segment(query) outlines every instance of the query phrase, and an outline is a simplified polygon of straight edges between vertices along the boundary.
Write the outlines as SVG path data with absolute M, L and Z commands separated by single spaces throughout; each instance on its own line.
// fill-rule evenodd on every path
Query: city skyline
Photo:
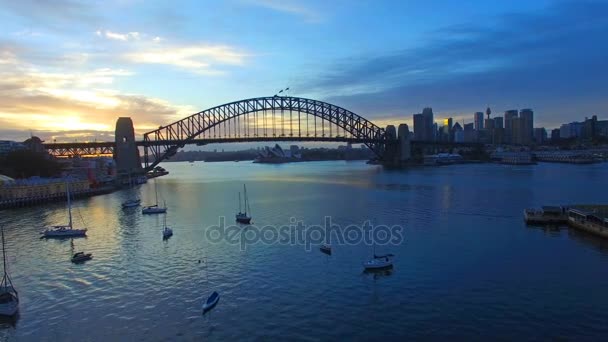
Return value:
M 318 99 L 342 106 L 382 126 L 404 122 L 413 127 L 412 115 L 432 106 L 437 122 L 450 117 L 460 124 L 473 122 L 473 114 L 489 106 L 496 114 L 511 109 L 534 108 L 536 127 L 553 128 L 594 115 L 606 117 L 602 86 L 608 79 L 605 64 L 608 51 L 601 43 L 608 24 L 602 19 L 608 10 L 606 1 L 550 1 L 491 4 L 477 0 L 465 6 L 441 1 L 412 3 L 388 2 L 382 6 L 366 3 L 251 0 L 206 3 L 182 2 L 174 6 L 133 1 L 83 2 L 64 0 L 50 4 L 36 1 L 4 2 L 0 13 L 5 29 L 0 35 L 0 97 L 0 133 L 4 139 L 24 140 L 31 132 L 44 138 L 56 137 L 60 140 L 111 140 L 116 117 L 132 116 L 138 134 L 210 107 L 235 100 L 273 94 L 289 86 L 291 95 Z M 435 12 L 436 5 L 450 10 Z M 365 28 L 351 24 L 365 22 Z M 593 49 L 593 54 L 579 53 Z

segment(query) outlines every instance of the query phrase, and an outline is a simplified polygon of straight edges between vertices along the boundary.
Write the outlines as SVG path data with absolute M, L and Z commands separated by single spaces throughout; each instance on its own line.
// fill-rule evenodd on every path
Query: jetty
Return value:
M 545 206 L 539 209 L 528 209 L 524 210 L 524 219 L 527 224 L 566 224 L 570 227 L 575 229 L 584 231 L 597 236 L 608 238 L 608 205 L 570 205 L 568 206 Z

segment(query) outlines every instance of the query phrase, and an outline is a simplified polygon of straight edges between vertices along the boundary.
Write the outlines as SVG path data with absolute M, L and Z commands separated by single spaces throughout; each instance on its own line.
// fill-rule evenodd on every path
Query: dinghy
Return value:
M 210 310 L 218 303 L 220 296 L 215 290 L 207 299 L 203 305 L 202 307 L 203 311 L 203 313 L 205 313 Z
M 92 259 L 92 254 L 90 253 L 79 252 L 75 253 L 71 259 L 72 262 L 75 263 L 83 262 L 88 260 Z

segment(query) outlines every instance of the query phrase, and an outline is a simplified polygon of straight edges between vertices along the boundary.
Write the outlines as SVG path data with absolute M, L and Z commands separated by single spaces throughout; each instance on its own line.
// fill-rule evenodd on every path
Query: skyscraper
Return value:
M 495 117 L 494 120 L 494 127 L 495 129 L 504 128 L 503 119 L 503 117 Z
M 522 109 L 519 114 L 522 121 L 522 144 L 527 145 L 531 144 L 534 135 L 533 128 L 533 113 L 532 109 Z
M 484 117 L 484 113 L 482 112 L 476 112 L 474 115 L 474 126 L 476 130 L 482 130 L 484 127 L 483 123 Z
M 425 127 L 424 129 L 425 123 L 423 114 L 419 113 L 420 114 L 414 114 L 413 116 L 414 128 L 414 140 L 420 141 L 425 140 L 424 137 Z
M 435 140 L 436 132 L 436 127 L 434 127 L 433 113 L 431 108 L 424 108 L 422 113 L 413 115 L 414 127 L 414 140 L 423 141 L 431 141 Z
M 514 118 L 518 118 L 518 111 L 516 110 L 507 110 L 504 114 L 504 126 L 505 130 L 504 139 L 505 143 L 509 144 L 510 143 L 514 143 L 512 122 Z
M 425 122 L 425 126 L 427 130 L 425 134 L 426 138 L 425 140 L 432 141 L 436 140 L 437 131 L 437 127 L 434 124 L 434 118 L 432 108 L 428 107 L 424 108 L 422 114 L 424 117 Z
M 510 120 L 511 126 L 511 143 L 516 145 L 520 145 L 524 144 L 524 134 L 522 134 L 524 130 L 524 121 L 522 118 L 518 117 L 514 117 Z

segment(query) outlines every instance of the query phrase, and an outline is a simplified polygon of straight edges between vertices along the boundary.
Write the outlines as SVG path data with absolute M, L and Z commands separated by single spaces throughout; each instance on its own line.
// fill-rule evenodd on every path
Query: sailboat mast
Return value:
M 66 184 L 66 189 L 68 206 L 69 222 L 69 227 L 72 228 L 73 226 L 72 218 L 71 203 L 71 198 L 70 194 L 69 181 L 67 181 Z
M 158 207 L 158 197 L 157 184 L 156 180 L 154 180 L 155 190 L 155 203 Z
M 249 214 L 250 215 L 251 215 L 250 204 L 249 199 L 248 201 L 248 196 L 246 196 L 247 201 L 247 205 L 246 209 Z
M 248 208 L 248 204 L 247 193 L 245 184 L 243 185 L 244 187 L 244 204 L 245 214 L 247 214 Z
M 1 229 L 2 242 L 3 260 L 3 266 L 4 274 L 4 278 L 6 278 L 7 274 L 6 258 L 5 247 L 4 232 L 4 228 Z
M 241 198 L 241 194 L 239 191 L 238 195 L 239 199 L 239 213 L 242 213 Z

